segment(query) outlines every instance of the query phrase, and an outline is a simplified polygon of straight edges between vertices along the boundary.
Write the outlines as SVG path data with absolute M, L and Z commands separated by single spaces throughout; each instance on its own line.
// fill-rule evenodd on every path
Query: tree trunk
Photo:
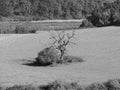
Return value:
M 64 52 L 63 50 L 59 51 L 61 52 L 60 59 L 61 60 L 63 60 Z

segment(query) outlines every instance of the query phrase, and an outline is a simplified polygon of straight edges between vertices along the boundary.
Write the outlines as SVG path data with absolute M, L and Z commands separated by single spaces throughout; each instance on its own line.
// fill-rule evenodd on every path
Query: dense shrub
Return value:
M 117 25 L 117 26 L 120 25 L 120 6 L 119 8 L 120 4 L 120 1 L 119 0 L 115 0 L 115 2 L 109 3 L 104 3 L 104 6 L 102 8 L 96 9 L 91 12 L 91 16 L 89 17 L 87 17 L 90 22 L 91 20 L 91 23 L 95 26 L 100 27 L 104 26 Z
M 29 33 L 36 33 L 36 30 L 34 29 L 30 30 L 29 29 Z
M 110 80 L 104 83 L 95 83 L 88 85 L 79 85 L 78 83 L 74 82 L 70 83 L 56 80 L 56 81 L 53 82 L 46 85 L 41 85 L 37 87 L 30 85 L 26 85 L 20 86 L 22 85 L 16 85 L 11 87 L 3 88 L 5 89 L 1 88 L 0 89 L 1 90 L 120 90 L 120 80 L 118 79 L 114 79 L 116 80 Z
M 92 84 L 88 86 L 87 86 L 85 90 L 107 90 L 107 89 L 104 84 L 96 83 L 94 83 Z
M 36 33 L 36 30 L 35 29 L 31 29 L 28 27 L 23 26 L 21 25 L 17 25 L 15 29 L 16 30 L 14 30 L 10 33 L 21 34 L 34 33 Z
M 61 61 L 60 57 L 60 53 L 59 50 L 53 47 L 49 47 L 47 48 L 46 48 L 39 52 L 35 62 L 35 64 L 37 64 L 41 66 L 45 66 L 59 64 L 64 64 L 78 62 L 83 62 L 83 59 L 79 57 L 73 56 L 65 55 Z
M 66 55 L 68 56 L 64 56 L 63 59 L 63 63 L 70 63 L 79 62 L 83 62 L 84 60 L 82 58 L 74 56 Z
M 93 25 L 98 27 L 110 25 L 110 23 L 109 19 L 111 16 L 110 12 L 106 10 L 107 11 L 99 10 L 95 10 L 90 14 L 92 15 L 88 18 L 89 20 L 89 22 L 90 20 Z
M 58 50 L 53 47 L 49 47 L 44 49 L 38 53 L 38 57 L 36 59 L 36 63 L 37 63 L 41 65 L 50 65 L 57 62 L 58 60 L 59 62 L 59 54 Z
M 106 86 L 108 90 L 120 90 L 120 81 L 116 79 L 114 80 L 110 80 L 105 83 L 105 87 Z
M 110 20 L 112 26 L 113 25 L 120 26 L 120 12 L 114 12 L 114 13 L 109 20 Z
M 36 87 L 34 87 L 30 85 L 23 86 L 15 85 L 16 86 L 6 88 L 6 90 L 40 90 Z
M 120 90 L 120 80 L 116 79 L 118 80 L 110 80 L 104 83 L 94 83 L 87 86 L 82 86 L 76 83 L 68 83 L 60 81 L 56 81 L 48 85 L 47 84 L 47 89 L 45 90 Z
M 94 27 L 94 26 L 90 21 L 86 19 L 87 20 L 82 21 L 82 23 L 79 27 L 79 28 L 83 28 Z
M 60 81 L 56 81 L 50 84 L 49 85 L 49 90 L 77 90 L 81 89 L 79 85 L 76 83 L 68 83 Z
M 19 34 L 23 34 L 28 33 L 28 31 L 25 27 L 18 25 L 17 27 L 16 25 L 16 29 L 15 27 L 14 33 Z

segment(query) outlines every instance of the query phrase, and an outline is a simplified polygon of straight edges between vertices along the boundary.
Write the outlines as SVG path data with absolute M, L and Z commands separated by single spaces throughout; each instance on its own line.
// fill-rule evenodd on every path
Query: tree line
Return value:
M 111 20 L 111 22 L 113 22 L 114 21 L 112 17 L 116 17 L 114 18 L 119 19 L 120 13 L 120 0 L 0 0 L 0 16 L 8 17 L 12 17 L 17 16 L 34 17 L 34 19 L 71 19 L 88 18 L 89 16 L 93 16 L 95 17 L 94 19 L 96 20 L 93 20 L 93 18 L 90 20 L 96 22 L 99 17 L 101 21 L 98 22 L 105 23 L 109 23 L 107 22 Z M 106 21 L 102 22 L 102 20 L 106 20 Z M 111 19 L 109 20 L 106 19 Z

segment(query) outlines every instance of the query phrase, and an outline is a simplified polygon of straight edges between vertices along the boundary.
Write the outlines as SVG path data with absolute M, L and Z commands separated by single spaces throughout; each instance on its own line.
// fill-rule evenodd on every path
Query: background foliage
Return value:
M 2 21 L 3 17 L 10 18 L 12 18 L 12 20 L 35 20 L 52 19 L 73 19 L 88 18 L 89 21 L 93 23 L 94 26 L 103 26 L 116 24 L 119 25 L 120 19 L 120 0 L 0 0 L 0 16 Z

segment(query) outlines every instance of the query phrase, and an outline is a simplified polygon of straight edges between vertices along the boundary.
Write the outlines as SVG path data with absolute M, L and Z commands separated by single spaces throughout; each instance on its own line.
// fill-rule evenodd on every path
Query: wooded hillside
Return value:
M 99 16 L 100 18 L 107 18 L 107 13 L 108 14 L 115 14 L 114 16 L 118 19 L 120 15 L 120 0 L 0 0 L 0 16 L 3 17 L 11 17 L 15 19 L 17 17 L 25 17 L 33 20 L 54 19 L 78 19 L 86 17 L 91 16 L 91 15 L 96 17 L 95 20 Z M 103 11 L 104 13 L 104 15 L 103 16 Z M 106 15 L 105 17 L 104 16 L 105 15 Z

